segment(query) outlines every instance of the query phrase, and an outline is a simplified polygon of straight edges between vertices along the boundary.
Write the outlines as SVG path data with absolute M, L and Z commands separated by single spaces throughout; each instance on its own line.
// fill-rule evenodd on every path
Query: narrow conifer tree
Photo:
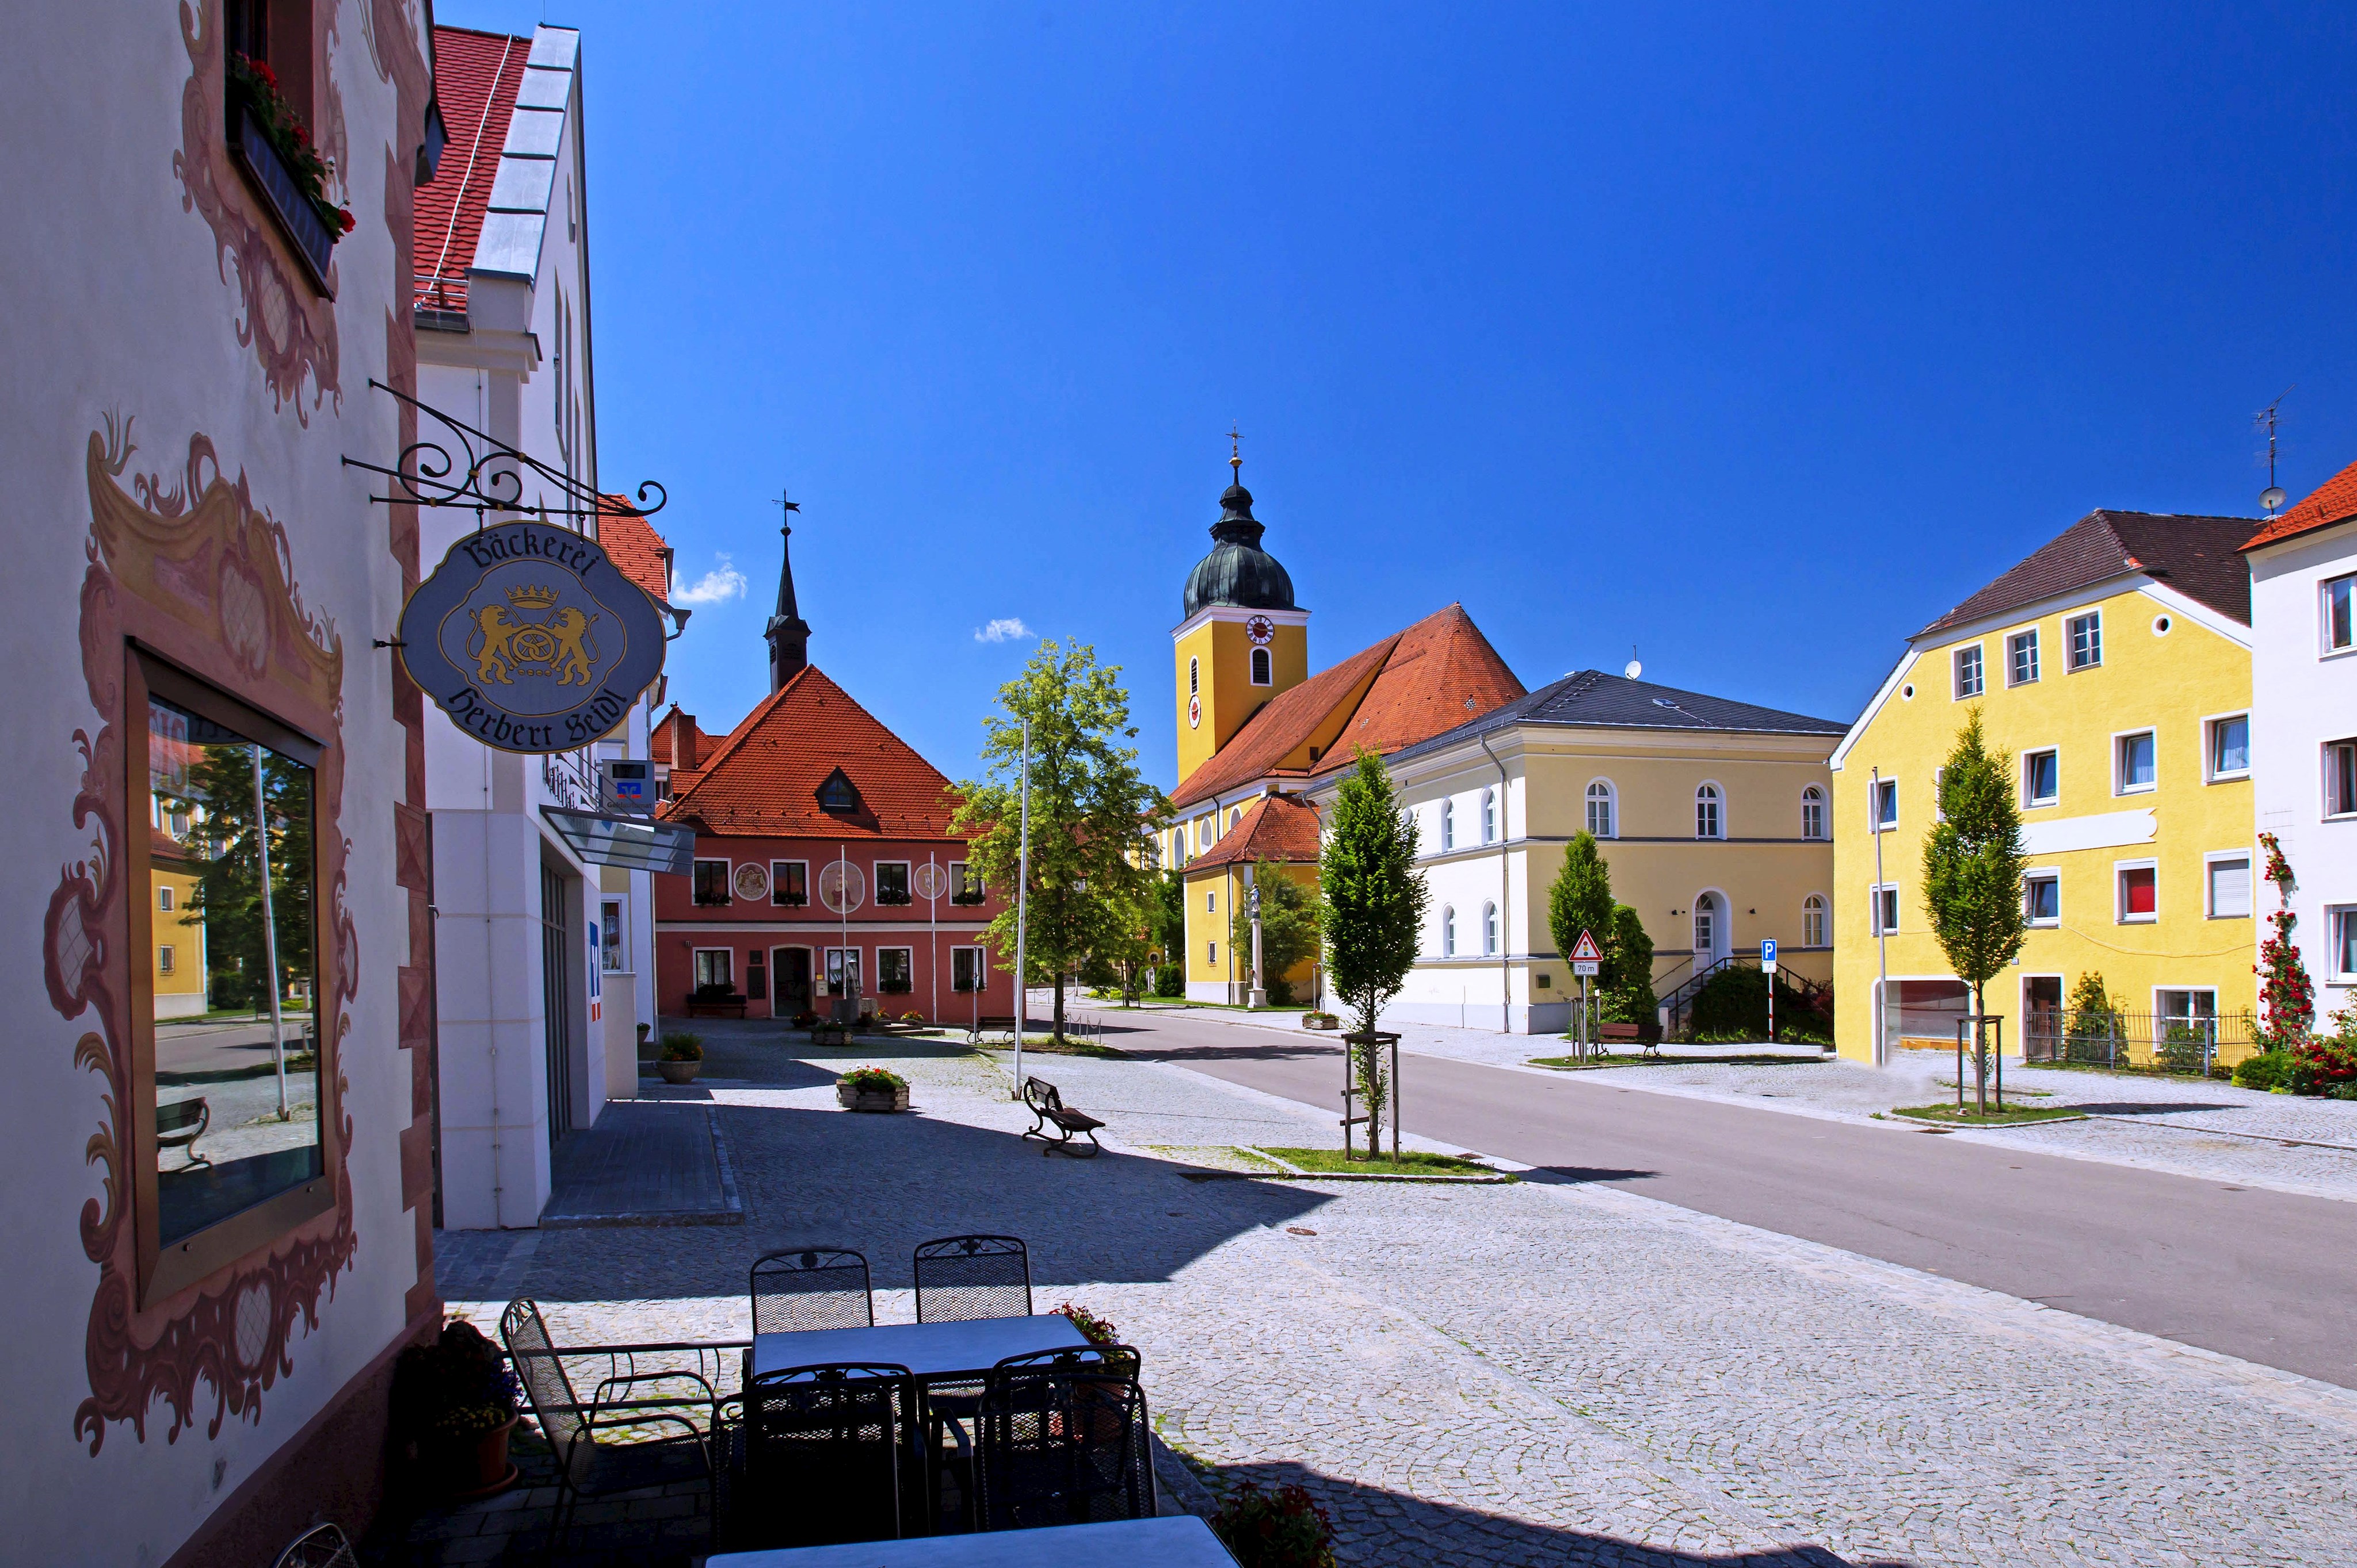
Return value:
M 1340 787 L 1321 850 L 1319 896 L 1330 985 L 1355 1016 L 1358 1036 L 1372 1036 L 1383 1006 L 1397 995 L 1416 957 L 1428 896 L 1426 885 L 1415 866 L 1419 834 L 1412 819 L 1401 812 L 1388 773 L 1376 755 L 1362 749 Z M 1373 1146 L 1392 1092 L 1381 1054 L 1371 1039 L 1355 1043 L 1356 1075 Z
M 1944 766 L 1939 787 L 1940 819 L 1928 836 L 1924 852 L 1924 895 L 1933 931 L 1955 975 L 1971 988 L 1975 1015 L 1986 1015 L 1985 985 L 2017 957 L 2027 935 L 2021 876 L 2027 859 L 2011 773 L 2004 759 L 1987 748 L 1979 709 L 1973 708 Z M 1979 1078 L 1982 1110 L 1986 1111 L 1988 1060 L 1980 1026 L 1975 1026 L 1975 1066 Z

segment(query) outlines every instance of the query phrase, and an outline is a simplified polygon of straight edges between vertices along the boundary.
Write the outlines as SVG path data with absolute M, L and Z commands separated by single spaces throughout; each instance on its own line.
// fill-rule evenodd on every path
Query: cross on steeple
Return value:
M 1231 460 L 1232 482 L 1240 483 L 1240 472 L 1241 467 L 1239 426 L 1232 422 L 1232 428 L 1229 434 L 1232 441 L 1232 454 Z
M 783 488 L 772 503 L 781 508 L 781 569 L 775 611 L 765 628 L 764 635 L 770 647 L 771 688 L 774 693 L 807 664 L 807 640 L 811 627 L 799 616 L 790 555 L 791 515 L 801 510 Z

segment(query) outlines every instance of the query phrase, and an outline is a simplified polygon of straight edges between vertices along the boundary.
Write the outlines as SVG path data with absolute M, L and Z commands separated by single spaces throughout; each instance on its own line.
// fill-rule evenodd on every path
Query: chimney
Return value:
M 682 710 L 674 710 L 671 745 L 672 754 L 672 766 L 674 770 L 693 770 L 700 767 L 701 759 L 697 745 L 697 733 L 694 718 Z

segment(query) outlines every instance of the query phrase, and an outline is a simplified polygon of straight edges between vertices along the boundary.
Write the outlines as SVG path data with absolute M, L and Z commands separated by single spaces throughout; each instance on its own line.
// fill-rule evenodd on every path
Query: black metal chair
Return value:
M 863 1254 L 853 1250 L 820 1248 L 782 1251 L 758 1259 L 749 1271 L 753 1331 L 757 1335 L 827 1328 L 873 1326 L 874 1319 L 868 1265 Z
M 893 1364 L 837 1363 L 786 1369 L 759 1375 L 724 1405 L 718 1429 L 728 1434 L 733 1461 L 725 1530 L 729 1550 L 759 1550 L 895 1538 L 903 1533 L 901 1475 L 915 1397 L 909 1368 Z
M 1075 1348 L 1006 1359 L 988 1374 L 976 1419 L 974 1520 L 977 1530 L 1021 1529 L 1153 1517 L 1157 1510 L 1146 1406 L 1137 1378 L 1140 1362 L 1136 1350 L 1118 1346 Z
M 714 1472 L 706 1435 L 718 1420 L 718 1402 L 709 1382 L 698 1373 L 673 1369 L 610 1377 L 598 1382 L 587 1405 L 580 1401 L 536 1304 L 527 1298 L 511 1301 L 501 1319 L 501 1337 L 535 1420 L 554 1455 L 560 1497 L 547 1545 L 550 1556 L 557 1555 L 580 1499 L 688 1481 L 702 1481 L 711 1494 Z M 702 1390 L 701 1398 L 663 1402 L 709 1412 L 706 1427 L 640 1397 L 609 1402 L 609 1394 L 629 1395 L 637 1385 L 675 1380 L 690 1380 Z M 669 1436 L 622 1443 L 601 1441 L 600 1431 L 673 1426 L 684 1429 Z
M 331 1521 L 314 1527 L 286 1547 L 275 1563 L 273 1568 L 359 1568 L 359 1559 L 342 1530 Z
M 917 1316 L 919 1322 L 939 1322 L 1031 1315 L 1032 1309 L 1027 1248 L 1020 1239 L 1006 1236 L 976 1235 L 939 1239 L 918 1245 L 913 1258 Z

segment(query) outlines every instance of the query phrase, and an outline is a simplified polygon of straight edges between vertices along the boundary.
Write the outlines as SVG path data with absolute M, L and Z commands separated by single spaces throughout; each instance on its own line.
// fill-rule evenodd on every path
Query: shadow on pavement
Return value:
M 1652 1179 L 1661 1174 L 1656 1170 L 1558 1165 L 1539 1168 L 1522 1174 L 1524 1180 L 1542 1183 L 1552 1182 L 1563 1185 L 1577 1185 Z
M 2076 1111 L 2093 1114 L 2129 1116 L 2236 1110 L 2244 1107 L 2227 1103 L 2187 1102 L 2110 1102 L 2066 1101 L 2058 1096 L 2053 1103 Z

